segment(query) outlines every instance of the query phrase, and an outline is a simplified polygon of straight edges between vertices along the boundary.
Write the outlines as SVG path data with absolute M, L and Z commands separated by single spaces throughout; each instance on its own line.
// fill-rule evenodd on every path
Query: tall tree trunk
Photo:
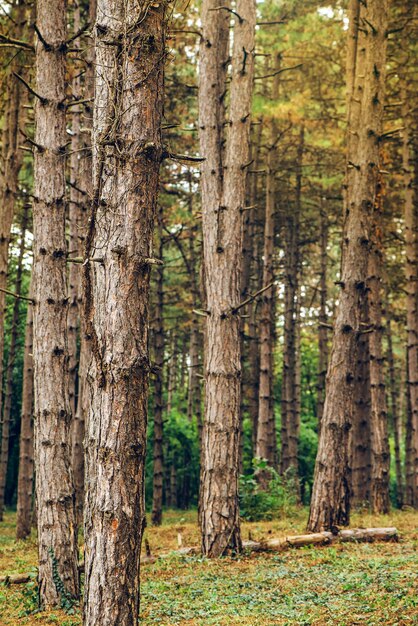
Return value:
M 390 507 L 389 492 L 389 482 L 390 460 L 388 435 L 387 410 L 384 359 L 382 347 L 383 326 L 382 321 L 382 298 L 381 281 L 383 262 L 382 240 L 383 228 L 382 206 L 383 194 L 381 175 L 378 175 L 375 204 L 375 213 L 373 221 L 372 243 L 371 252 L 369 256 L 368 299 L 369 323 L 372 331 L 369 336 L 370 364 L 371 411 L 370 426 L 370 434 L 372 468 L 371 477 L 371 502 L 372 510 L 376 513 L 387 513 Z
M 273 383 L 274 321 L 274 259 L 275 211 L 274 162 L 275 152 L 274 147 L 276 138 L 272 137 L 272 145 L 268 148 L 266 186 L 266 201 L 264 233 L 263 268 L 262 288 L 267 290 L 262 294 L 259 328 L 259 342 L 260 346 L 259 367 L 259 386 L 256 452 L 256 457 L 265 459 L 270 467 L 275 467 L 277 455 L 276 429 L 271 427 L 275 425 L 274 414 Z M 267 470 L 259 473 L 258 480 L 261 486 L 267 488 L 271 473 Z
M 31 534 L 32 518 L 33 478 L 33 468 L 34 464 L 33 453 L 33 334 L 33 308 L 30 304 L 27 311 L 23 369 L 23 379 L 21 421 L 19 452 L 18 490 L 17 503 L 16 540 L 27 538 Z M 32 289 L 30 289 L 30 298 L 32 295 Z
M 304 147 L 304 126 L 301 127 L 297 153 L 296 198 L 295 209 L 287 218 L 287 225 L 286 238 L 288 242 L 286 253 L 285 306 L 283 371 L 282 394 L 282 423 L 281 474 L 290 473 L 296 478 L 298 474 L 298 447 L 300 424 L 300 416 L 298 412 L 299 401 L 297 393 L 301 389 L 297 382 L 297 371 L 299 358 L 297 340 L 297 311 L 299 296 L 299 236 L 301 205 L 302 174 Z
M 23 160 L 23 152 L 19 147 L 21 137 L 19 129 L 23 127 L 23 106 L 27 99 L 27 91 L 11 72 L 23 74 L 24 55 L 23 51 L 19 51 L 13 58 L 9 67 L 10 74 L 5 81 L 7 85 L 7 91 L 2 134 L 2 176 L 0 182 L 0 321 L 0 414 L 1 414 L 3 387 L 4 328 L 6 300 L 4 291 L 7 287 L 8 265 L 8 256 L 12 225 L 18 191 L 18 179 Z M 12 33 L 19 39 L 24 39 L 25 16 L 25 3 L 21 0 L 11 11 L 11 16 L 16 27 Z
M 172 329 L 170 335 L 171 335 L 170 342 L 170 358 L 168 363 L 167 374 L 167 414 L 170 415 L 172 410 L 173 404 L 174 395 L 176 391 L 177 383 L 177 374 L 178 356 L 177 337 L 174 329 Z
M 350 443 L 350 462 L 352 479 L 351 490 L 351 505 L 360 506 L 370 503 L 371 493 L 371 455 L 370 428 L 371 402 L 369 334 L 363 333 L 359 335 L 355 379 L 355 392 L 352 421 L 352 426 L 349 433 Z M 365 298 L 361 303 L 361 323 L 364 330 L 367 326 L 369 317 L 367 302 Z
M 250 123 L 254 60 L 255 4 L 252 0 L 237 0 L 236 11 L 241 19 L 235 18 L 229 110 L 224 153 L 222 149 L 223 104 L 229 43 L 229 26 L 230 14 L 214 0 L 204 0 L 202 7 L 202 42 L 200 50 L 199 91 L 199 118 L 201 154 L 205 159 L 202 165 L 202 193 L 205 291 L 207 308 L 205 350 L 205 416 L 202 441 L 201 478 L 199 513 L 203 554 L 213 557 L 219 556 L 229 548 L 241 550 L 238 497 L 241 365 L 240 360 L 240 318 L 236 307 L 240 304 L 243 236 L 242 211 L 245 201 L 246 168 L 248 164 Z
M 327 257 L 328 235 L 328 217 L 321 200 L 320 221 L 320 279 L 319 283 L 320 297 L 320 303 L 318 321 L 319 321 L 318 340 L 318 350 L 319 354 L 318 367 L 317 398 L 317 408 L 318 430 L 320 434 L 325 397 L 326 375 L 328 360 L 328 333 L 327 296 L 328 292 L 327 283 Z
M 365 20 L 362 26 L 367 32 L 365 40 L 364 79 L 360 124 L 355 130 L 358 134 L 358 148 L 356 158 L 351 164 L 351 173 L 347 180 L 347 184 L 340 298 L 334 328 L 333 344 L 327 376 L 327 390 L 315 474 L 308 528 L 313 531 L 348 523 L 350 511 L 350 474 L 348 442 L 353 413 L 353 394 L 357 356 L 358 341 L 361 331 L 361 301 L 365 294 L 370 250 L 371 221 L 374 208 L 379 166 L 379 140 L 382 130 L 388 13 L 388 1 L 368 0 L 367 7 L 363 7 Z M 356 74 L 361 71 L 357 63 Z
M 412 121 L 412 115 L 406 90 L 404 87 L 402 91 L 403 105 L 402 113 L 404 125 L 402 139 L 402 165 L 404 181 L 404 209 L 406 253 L 405 266 L 406 289 L 407 362 L 407 389 L 410 412 L 410 418 L 407 422 L 408 432 L 408 444 L 406 448 L 406 467 L 405 504 L 411 506 L 418 507 L 418 268 L 417 207 L 415 203 L 416 197 L 414 187 L 414 165 L 412 155 L 413 136 Z
M 164 474 L 163 457 L 163 377 L 164 355 L 164 334 L 163 317 L 164 295 L 163 267 L 159 266 L 157 270 L 156 291 L 157 300 L 155 311 L 154 342 L 154 358 L 156 369 L 154 387 L 154 429 L 153 452 L 153 492 L 152 513 L 151 517 L 153 525 L 161 525 L 162 521 L 163 489 L 163 478 Z M 163 256 L 163 244 L 162 211 L 161 209 L 158 222 L 159 239 L 158 258 L 162 260 Z
M 85 585 L 84 626 L 131 626 L 137 622 L 139 609 L 139 569 L 141 541 L 145 518 L 144 487 L 144 464 L 146 451 L 147 407 L 149 378 L 148 329 L 149 287 L 154 222 L 159 182 L 159 169 L 162 156 L 161 125 L 163 106 L 163 78 L 165 51 L 166 3 L 154 4 L 129 0 L 98 0 L 95 31 L 96 73 L 93 139 L 93 169 L 94 193 L 85 256 L 92 260 L 85 265 L 84 280 L 85 314 L 88 334 L 91 338 L 93 357 L 88 378 L 90 401 L 90 409 L 86 431 L 86 471 L 85 528 Z
M 43 100 L 37 99 L 35 112 L 36 126 L 35 140 L 38 147 L 35 151 L 33 220 L 34 224 L 34 371 L 36 478 L 39 566 L 39 586 L 41 602 L 47 606 L 60 604 L 63 593 L 78 597 L 79 585 L 73 480 L 70 461 L 71 455 L 70 436 L 71 414 L 68 391 L 68 364 L 67 321 L 68 305 L 66 277 L 65 198 L 65 173 L 66 117 L 65 113 L 66 29 L 66 4 L 64 0 L 57 0 L 53 5 L 47 0 L 37 0 L 37 26 L 41 34 L 36 43 L 36 60 L 37 92 Z M 56 584 L 57 576 L 61 579 L 65 592 Z
M 86 382 L 92 358 L 91 347 L 91 339 L 86 331 L 84 317 L 80 315 L 82 307 L 82 293 L 81 276 L 77 276 L 77 291 L 78 299 L 77 306 L 80 323 L 79 335 L 80 339 L 78 373 L 78 384 L 76 410 L 72 425 L 72 465 L 74 481 L 76 504 L 76 520 L 79 527 L 83 522 L 84 496 L 84 445 L 85 423 L 89 410 L 90 396 Z M 92 185 L 92 170 L 91 133 L 82 133 L 83 142 L 81 163 L 77 166 L 74 162 L 73 174 L 79 194 L 74 198 L 78 202 L 77 227 L 76 235 L 78 240 L 76 246 L 80 255 L 84 256 L 88 222 L 88 214 L 89 204 L 93 194 Z M 83 94 L 86 100 L 94 100 L 94 48 L 90 40 L 85 53 L 86 69 L 84 76 Z M 84 111 L 76 124 L 90 130 L 92 129 L 92 107 L 87 101 Z M 96 16 L 96 0 L 89 0 L 89 22 L 94 25 Z
M 391 326 L 389 313 L 387 320 L 386 331 L 387 339 L 387 355 L 389 374 L 390 396 L 390 406 L 394 439 L 395 464 L 396 472 L 396 486 L 397 506 L 402 509 L 403 503 L 403 497 L 404 491 L 401 452 L 401 433 L 400 422 L 402 413 L 398 404 L 398 397 L 395 364 Z M 405 387 L 401 382 L 400 387 L 402 391 Z M 398 395 L 403 395 L 402 393 Z
M 5 493 L 9 453 L 9 446 L 12 404 L 13 382 L 13 374 L 14 370 L 17 346 L 20 305 L 21 302 L 19 298 L 15 298 L 13 304 L 13 310 L 11 328 L 11 335 L 5 381 L 5 395 L 2 422 L 2 434 L 0 456 L 0 520 L 3 520 Z M 20 294 L 22 288 L 23 260 L 25 252 L 25 239 L 28 222 L 28 214 L 29 208 L 27 204 L 24 204 L 23 213 L 21 223 L 21 237 L 17 267 L 16 271 L 15 290 L 15 294 Z

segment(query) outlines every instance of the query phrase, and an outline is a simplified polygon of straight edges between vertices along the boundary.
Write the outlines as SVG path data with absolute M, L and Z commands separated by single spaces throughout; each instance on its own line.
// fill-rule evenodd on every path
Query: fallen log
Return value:
M 282 538 L 274 538 L 263 541 L 257 541 L 251 540 L 243 542 L 243 549 L 256 552 L 270 552 L 288 550 L 286 549 L 317 545 L 330 545 L 336 543 L 359 542 L 380 542 L 389 541 L 396 542 L 400 539 L 396 527 L 389 527 L 387 528 L 369 528 L 349 529 L 339 530 L 336 534 L 326 531 L 301 535 L 289 536 Z M 198 549 L 193 547 L 183 547 L 178 550 L 155 556 L 151 555 L 149 544 L 145 554 L 141 559 L 141 565 L 155 563 L 157 560 L 166 558 L 170 556 L 181 556 L 198 554 Z M 0 584 L 8 585 L 17 584 L 23 584 L 29 582 L 33 577 L 26 574 L 20 574 L 0 577 Z M 84 572 L 84 562 L 79 563 L 79 571 Z
M 244 549 L 260 552 L 265 551 L 279 551 L 294 547 L 302 547 L 314 545 L 325 545 L 333 543 L 359 542 L 398 541 L 398 530 L 394 527 L 386 528 L 370 528 L 348 529 L 340 530 L 336 533 L 326 531 L 293 536 L 288 536 L 284 538 L 267 540 L 258 542 L 252 540 L 243 542 Z

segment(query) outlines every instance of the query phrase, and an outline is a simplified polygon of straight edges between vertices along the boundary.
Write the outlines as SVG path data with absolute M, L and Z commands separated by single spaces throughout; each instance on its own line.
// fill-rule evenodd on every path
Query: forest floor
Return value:
M 141 625 L 152 624 L 190 626 L 265 626 L 282 625 L 327 626 L 386 625 L 395 626 L 418 625 L 418 512 L 394 512 L 390 515 L 377 517 L 364 513 L 354 515 L 351 527 L 396 526 L 402 535 L 400 543 L 350 544 L 294 549 L 274 554 L 250 554 L 234 558 L 226 557 L 215 561 L 199 557 L 173 555 L 142 566 L 141 579 Z M 15 514 L 8 512 L 0 526 L 0 575 L 33 572 L 34 582 L 24 585 L 0 586 L 0 626 L 37 626 L 55 624 L 61 626 L 79 626 L 81 621 L 80 609 L 74 606 L 73 615 L 57 610 L 50 612 L 36 612 L 36 543 L 34 538 L 24 542 L 14 541 Z M 195 512 L 167 511 L 163 527 L 146 529 L 146 534 L 153 556 L 178 549 L 178 532 L 182 535 L 183 546 L 197 546 L 199 542 Z M 300 509 L 277 520 L 243 524 L 243 538 L 258 539 L 296 534 L 305 530 L 307 511 Z

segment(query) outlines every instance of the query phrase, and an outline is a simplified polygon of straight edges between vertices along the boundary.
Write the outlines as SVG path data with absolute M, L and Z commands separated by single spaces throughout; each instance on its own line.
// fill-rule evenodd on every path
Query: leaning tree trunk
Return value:
M 150 269 L 153 263 L 152 242 L 162 154 L 161 125 L 163 106 L 163 78 L 165 51 L 166 2 L 152 4 L 130 0 L 98 0 L 95 30 L 96 73 L 93 139 L 93 170 L 94 190 L 89 232 L 87 237 L 84 291 L 87 332 L 91 339 L 93 358 L 88 377 L 90 404 L 86 435 L 85 562 L 84 626 L 131 626 L 137 622 L 139 609 L 139 570 L 141 541 L 145 518 L 144 485 L 144 464 L 146 451 L 147 407 L 150 364 L 148 350 L 148 320 Z
M 33 478 L 33 366 L 33 305 L 28 305 L 26 324 L 23 370 L 23 381 L 20 437 L 19 442 L 19 461 L 17 507 L 16 540 L 27 538 L 31 534 L 32 518 Z M 30 288 L 30 297 L 33 292 Z
M 4 401 L 2 425 L 2 434 L 0 454 L 0 520 L 4 519 L 3 518 L 6 482 L 9 454 L 9 446 L 12 404 L 13 382 L 13 375 L 15 364 L 19 326 L 20 298 L 18 297 L 14 299 L 11 329 L 11 335 L 6 372 L 5 396 Z M 23 210 L 23 214 L 21 224 L 21 237 L 17 267 L 16 271 L 15 290 L 15 294 L 20 294 L 22 286 L 23 264 L 23 260 L 25 252 L 25 243 L 26 231 L 28 223 L 28 216 L 29 206 L 25 204 Z
M 327 376 L 327 390 L 314 481 L 308 528 L 311 532 L 349 523 L 350 505 L 350 475 L 348 442 L 353 412 L 353 395 L 358 338 L 362 330 L 360 322 L 361 301 L 365 294 L 370 251 L 371 223 L 374 208 L 379 169 L 379 139 L 382 129 L 388 14 L 388 1 L 369 0 L 364 10 L 363 28 L 368 31 L 365 40 L 364 81 L 360 121 L 358 125 L 358 148 L 355 162 L 350 163 L 352 170 L 347 182 L 340 298 L 335 321 L 332 351 Z
M 35 111 L 36 127 L 35 142 L 33 222 L 34 226 L 34 367 L 36 491 L 37 497 L 39 569 L 39 587 L 41 602 L 45 605 L 60 605 L 64 594 L 79 596 L 79 582 L 73 484 L 70 461 L 71 450 L 70 441 L 71 412 L 68 391 L 67 311 L 68 305 L 66 278 L 65 197 L 65 148 L 67 140 L 65 106 L 66 36 L 66 2 L 59 0 L 52 4 L 47 0 L 37 0 L 37 26 L 39 30 L 36 46 L 36 69 L 38 98 Z M 55 583 L 59 575 L 63 588 Z
M 229 46 L 229 13 L 214 0 L 204 0 L 202 7 L 202 38 L 199 79 L 199 118 L 201 154 L 205 159 L 202 165 L 202 198 L 205 284 L 207 310 L 205 348 L 205 416 L 202 440 L 201 481 L 199 512 L 203 554 L 213 557 L 220 556 L 229 548 L 241 550 L 238 496 L 240 414 L 240 320 L 238 310 L 241 288 L 243 225 L 242 211 L 245 201 L 246 169 L 248 165 L 250 122 L 254 59 L 255 7 L 253 0 L 237 0 L 236 11 L 239 16 L 235 20 L 229 109 L 224 154 L 222 150 L 223 102 Z
M 164 295 L 164 279 L 163 267 L 159 266 L 157 270 L 156 291 L 156 298 L 154 334 L 154 360 L 156 372 L 155 371 L 154 394 L 154 419 L 153 462 L 153 492 L 152 513 L 151 517 L 153 525 L 161 525 L 162 521 L 163 491 L 163 478 L 164 474 L 163 457 L 163 377 L 164 355 L 164 332 L 163 317 Z M 159 243 L 158 258 L 162 261 L 163 255 L 163 238 L 162 209 L 159 215 L 158 225 L 159 237 Z

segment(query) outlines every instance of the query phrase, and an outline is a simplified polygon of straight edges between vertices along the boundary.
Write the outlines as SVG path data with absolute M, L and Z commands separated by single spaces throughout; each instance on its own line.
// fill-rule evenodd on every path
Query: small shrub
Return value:
M 240 476 L 240 509 L 241 517 L 247 521 L 252 521 L 269 520 L 279 513 L 286 513 L 297 504 L 297 493 L 298 489 L 296 473 L 290 471 L 284 476 L 280 476 L 274 468 L 268 466 L 267 462 L 263 459 L 254 459 L 252 473 Z M 267 470 L 270 474 L 271 478 L 267 490 L 260 489 L 257 479 L 257 473 Z

